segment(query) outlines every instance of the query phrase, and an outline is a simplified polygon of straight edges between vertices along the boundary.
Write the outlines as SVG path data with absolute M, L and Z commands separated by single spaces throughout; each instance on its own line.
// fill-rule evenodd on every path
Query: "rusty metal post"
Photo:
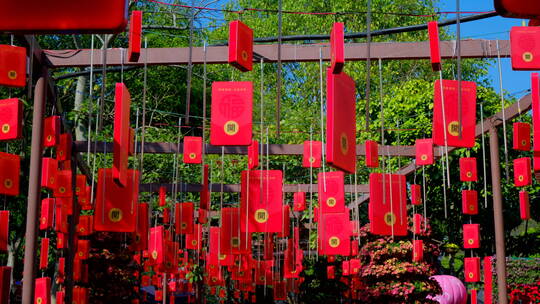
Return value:
M 499 147 L 498 136 L 496 127 L 491 126 L 489 130 L 490 152 L 491 170 L 493 194 L 493 208 L 495 232 L 496 258 L 496 271 L 497 275 L 498 297 L 499 304 L 508 304 L 508 298 L 506 284 L 506 261 L 505 244 L 504 225 L 502 199 L 501 182 L 500 168 Z
M 42 143 L 43 131 L 43 120 L 46 92 L 46 85 L 44 77 L 40 77 L 36 83 L 34 97 L 31 147 L 29 180 L 25 242 L 23 281 L 23 285 L 22 304 L 32 304 L 34 301 L 34 290 L 36 270 L 35 262 L 36 258 L 37 227 L 38 219 L 38 209 L 41 199 L 41 181 L 42 159 L 43 147 Z

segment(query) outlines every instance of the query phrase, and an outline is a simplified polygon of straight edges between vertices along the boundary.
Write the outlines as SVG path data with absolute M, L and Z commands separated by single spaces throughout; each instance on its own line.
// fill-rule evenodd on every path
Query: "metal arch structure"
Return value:
M 33 77 L 37 80 L 35 89 L 28 202 L 26 237 L 23 295 L 23 303 L 28 304 L 33 303 L 34 281 L 36 277 L 35 261 L 36 255 L 37 230 L 35 224 L 37 220 L 37 207 L 41 199 L 40 187 L 42 146 L 41 137 L 42 131 L 43 108 L 47 95 L 60 111 L 63 110 L 55 94 L 56 88 L 49 71 L 62 68 L 85 67 L 90 66 L 90 50 L 42 50 L 33 36 L 22 36 L 18 37 L 31 51 L 30 55 L 35 66 L 33 70 L 41 72 Z M 498 113 L 482 122 L 476 126 L 476 135 L 479 136 L 489 132 L 493 194 L 494 218 L 495 226 L 498 282 L 498 286 L 506 286 L 504 230 L 497 128 L 502 122 L 502 113 Z M 428 42 L 371 43 L 371 57 L 386 60 L 429 60 Z M 462 40 L 460 51 L 462 58 L 497 58 L 497 41 L 502 57 L 510 57 L 509 41 L 481 40 Z M 329 60 L 328 46 L 310 44 L 306 45 L 282 45 L 281 62 L 313 62 L 319 60 L 319 51 L 322 50 L 324 60 Z M 167 65 L 188 64 L 189 48 L 164 48 L 162 49 L 143 49 L 141 58 L 148 58 L 146 64 L 151 65 Z M 346 44 L 345 57 L 346 61 L 358 61 L 367 60 L 367 44 L 361 43 Z M 227 46 L 208 47 L 206 64 L 227 64 Z M 531 96 L 527 95 L 517 103 L 506 109 L 505 118 L 509 120 L 531 109 Z M 254 49 L 257 58 L 263 58 L 266 63 L 277 62 L 277 45 L 256 45 Z M 121 62 L 120 49 L 107 49 L 106 54 L 106 66 L 142 66 L 146 62 Z M 86 142 L 74 142 L 72 161 L 77 164 L 71 167 L 75 174 L 77 166 L 83 173 L 89 173 L 84 163 L 80 161 L 80 152 L 86 152 Z M 145 153 L 181 153 L 173 149 L 178 143 L 145 143 Z M 270 145 L 269 155 L 301 155 L 300 145 Z M 407 157 L 413 157 L 414 148 L 410 146 L 383 146 L 384 155 Z M 451 59 L 455 57 L 456 41 L 445 41 L 441 43 L 441 58 Z M 70 275 L 74 274 L 72 268 L 73 252 L 68 248 L 66 301 L 71 301 Z M 70 225 L 69 248 L 73 248 L 74 226 L 78 212 L 76 201 L 74 201 L 74 215 L 68 219 Z M 204 54 L 202 48 L 193 48 L 192 64 L 202 64 Z M 417 167 L 412 163 L 400 169 L 397 173 L 406 175 L 412 173 Z M 143 191 L 156 191 L 160 184 L 142 185 Z M 232 148 L 229 154 L 245 154 L 245 148 Z M 104 151 L 108 143 L 96 143 L 96 152 Z M 101 62 L 102 52 L 94 52 L 94 62 Z M 364 147 L 360 144 L 357 148 L 357 155 L 365 155 Z M 287 185 L 295 190 L 302 189 L 309 185 Z M 504 299 L 506 288 L 499 288 L 499 298 Z M 228 185 L 229 191 L 238 191 L 239 185 Z M 355 188 L 360 192 L 366 191 L 366 185 L 359 185 Z M 441 148 L 435 150 L 435 156 L 440 157 L 443 153 Z M 354 190 L 354 185 L 347 185 L 348 191 Z M 192 185 L 195 192 L 200 185 Z M 207 152 L 212 153 L 213 149 L 210 145 Z M 481 133 L 481 123 L 485 132 Z M 361 200 L 365 201 L 368 197 L 364 196 Z M 34 82 L 31 77 L 31 89 Z

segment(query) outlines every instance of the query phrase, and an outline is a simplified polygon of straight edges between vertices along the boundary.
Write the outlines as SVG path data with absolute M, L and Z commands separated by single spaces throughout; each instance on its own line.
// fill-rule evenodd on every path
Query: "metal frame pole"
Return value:
M 43 121 L 46 92 L 46 81 L 43 76 L 37 80 L 35 88 L 33 115 L 29 179 L 28 199 L 27 210 L 24 261 L 22 301 L 23 304 L 32 304 L 34 301 L 34 290 L 36 271 L 36 267 L 35 263 L 36 259 L 37 226 L 38 220 L 38 209 L 41 199 L 41 182 L 42 160 L 43 147 L 42 143 L 43 133 Z
M 506 260 L 505 245 L 504 224 L 502 200 L 501 182 L 500 167 L 499 148 L 498 136 L 496 127 L 491 126 L 489 130 L 490 154 L 493 195 L 493 208 L 495 231 L 496 259 L 496 267 L 499 304 L 508 304 L 508 297 L 506 285 Z

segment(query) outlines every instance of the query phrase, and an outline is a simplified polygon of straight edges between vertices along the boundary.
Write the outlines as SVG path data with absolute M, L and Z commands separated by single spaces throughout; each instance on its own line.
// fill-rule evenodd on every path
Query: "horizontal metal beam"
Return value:
M 168 154 L 183 153 L 183 143 L 177 144 L 178 143 L 156 142 L 146 142 L 144 145 L 144 153 L 153 154 Z M 303 155 L 303 144 L 269 144 L 268 154 L 273 155 Z M 415 146 L 388 146 L 379 146 L 379 155 L 398 157 L 415 157 Z M 90 147 L 90 152 L 103 153 L 113 153 L 113 144 L 110 142 L 91 142 Z M 231 155 L 247 155 L 247 146 L 224 146 L 224 154 Z M 205 154 L 221 155 L 222 151 L 222 147 L 205 144 Z M 75 141 L 74 146 L 75 152 L 88 152 L 88 143 L 85 141 Z M 357 156 L 365 156 L 365 144 L 360 144 L 356 146 L 356 152 Z M 434 152 L 435 156 L 440 156 L 443 150 L 436 148 Z M 141 151 L 141 144 L 138 142 L 136 151 Z M 263 144 L 264 154 L 267 153 L 265 144 Z
M 311 184 L 283 184 L 283 190 L 285 193 L 304 192 L 310 193 L 311 192 L 318 192 L 317 184 L 309 185 Z M 148 184 L 141 184 L 139 190 L 141 192 L 159 192 L 159 187 L 165 187 L 168 193 L 175 190 L 175 185 L 168 183 L 164 184 L 156 183 L 150 183 Z M 178 183 L 176 186 L 176 191 L 181 192 L 201 192 L 202 188 L 202 184 L 192 184 Z M 360 184 L 356 185 L 352 184 L 348 184 L 344 187 L 346 193 L 369 193 L 369 185 L 365 184 Z M 232 193 L 236 193 L 240 192 L 240 184 L 223 184 L 223 192 Z M 221 184 L 210 184 L 209 188 L 211 192 L 216 193 L 221 192 Z
M 144 65 L 144 59 L 148 65 L 179 65 L 188 64 L 189 56 L 189 48 L 184 48 L 154 48 L 142 49 L 140 58 L 138 62 L 128 62 L 125 55 L 120 55 L 127 50 L 116 48 L 107 50 L 107 65 L 112 66 L 127 65 L 136 66 Z M 428 40 L 423 42 L 389 42 L 371 43 L 371 58 L 379 58 L 383 60 L 416 60 L 423 59 L 428 60 L 430 57 Z M 322 50 L 323 60 L 330 61 L 329 44 L 282 44 L 281 57 L 281 62 L 310 62 L 319 61 L 319 51 Z M 44 52 L 52 68 L 73 67 L 90 67 L 91 50 L 85 49 L 78 50 L 48 50 Z M 461 58 L 497 58 L 496 40 L 471 39 L 461 41 Z M 345 45 L 345 61 L 362 61 L 367 60 L 367 43 L 350 43 Z M 228 64 L 228 46 L 223 46 L 207 47 L 206 64 Z M 266 63 L 278 62 L 277 44 L 254 45 L 255 57 L 262 57 Z M 456 54 L 456 41 L 441 41 L 440 48 L 442 58 L 449 59 L 454 58 Z M 204 49 L 200 47 L 193 47 L 192 64 L 204 64 Z M 506 40 L 500 40 L 499 47 L 502 57 L 510 57 L 510 43 Z M 102 51 L 93 50 L 94 63 L 101 62 Z

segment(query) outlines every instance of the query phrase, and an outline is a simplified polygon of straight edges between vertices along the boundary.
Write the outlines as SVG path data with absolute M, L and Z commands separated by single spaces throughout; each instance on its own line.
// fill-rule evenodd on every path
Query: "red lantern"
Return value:
M 462 157 L 464 158 L 460 158 L 459 162 L 460 168 L 460 180 L 463 182 L 474 182 L 478 181 L 477 167 L 476 158 L 472 157 L 467 157 L 469 158 Z
M 522 26 L 518 27 L 512 27 L 510 33 L 511 52 L 512 70 L 536 70 L 540 68 L 540 49 L 539 45 L 540 39 L 540 28 L 536 27 L 525 27 Z
M 296 212 L 301 212 L 305 210 L 306 208 L 306 193 L 304 192 L 295 192 L 293 196 L 294 200 L 294 209 L 292 209 Z
M 120 186 L 124 186 L 128 183 L 127 178 L 128 157 L 130 141 L 130 107 L 131 101 L 130 94 L 124 83 L 116 83 L 115 92 L 115 104 L 114 127 L 113 138 L 114 136 L 113 153 L 113 180 Z
M 410 188 L 411 192 L 411 204 L 414 205 L 421 205 L 422 203 L 422 195 L 421 186 L 416 184 L 412 184 Z
M 365 160 L 367 168 L 377 168 L 379 165 L 378 147 L 378 143 L 376 141 L 370 140 L 366 140 L 365 145 L 365 152 L 366 156 Z
M 538 16 L 540 16 L 540 5 L 537 1 L 531 0 L 495 0 L 494 6 L 498 14 L 505 17 L 527 19 L 538 19 Z
M 356 96 L 355 83 L 353 79 L 343 72 L 339 74 L 333 74 L 328 68 L 327 73 L 327 127 L 326 136 L 327 140 L 326 147 L 328 164 L 336 168 L 350 173 L 354 173 L 356 169 Z
M 258 141 L 254 140 L 253 139 L 251 145 L 248 146 L 248 169 L 254 169 L 258 167 L 259 163 L 259 145 Z
M 531 220 L 530 211 L 529 196 L 528 192 L 524 191 L 520 191 L 519 193 L 520 209 L 520 218 L 523 220 Z
M 194 204 L 191 202 L 186 202 L 182 203 L 177 203 L 175 209 L 175 225 L 177 234 L 189 234 L 193 233 L 194 217 Z
M 328 213 L 322 215 L 320 224 L 318 222 L 319 240 L 319 254 L 324 255 L 341 255 L 346 256 L 350 255 L 350 238 L 351 234 L 348 213 Z
M 335 171 L 333 172 L 320 172 L 318 175 L 318 197 L 319 207 L 322 214 L 329 213 L 340 213 L 344 212 L 345 208 L 344 181 L 344 173 L 341 171 Z
M 480 247 L 480 228 L 479 224 L 464 224 L 463 227 L 463 234 L 464 240 L 463 247 L 466 249 L 476 249 Z
M 35 279 L 35 299 L 34 303 L 37 304 L 50 304 L 51 302 L 51 279 L 48 277 L 44 277 L 40 278 Z
M 331 65 L 330 69 L 332 73 L 337 74 L 341 73 L 344 65 L 345 60 L 344 29 L 344 24 L 340 22 L 335 22 L 333 25 L 330 36 L 330 57 Z
M 59 140 L 60 132 L 60 117 L 58 116 L 52 116 L 44 119 L 43 132 L 43 143 L 44 147 L 52 147 L 56 146 Z
M 17 87 L 26 87 L 26 66 L 27 62 L 26 51 L 25 47 L 20 47 L 8 45 L 0 45 L 0 86 Z M 1 7 L 4 3 L 0 4 L 0 10 L 4 10 Z M 13 15 L 7 15 L 13 18 Z M 2 23 L 0 23 L 0 28 L 2 27 Z
M 142 24 L 143 16 L 142 11 L 132 11 L 130 17 L 129 34 L 128 61 L 134 62 L 138 61 L 140 55 L 141 47 Z
M 407 235 L 407 228 L 408 222 L 407 218 L 406 197 L 406 183 L 404 175 L 391 174 L 371 173 L 369 178 L 370 192 L 369 214 L 370 224 L 370 233 L 378 235 L 394 235 L 403 236 Z
M 59 136 L 59 143 L 57 146 L 57 160 L 60 161 L 66 161 L 71 160 L 72 136 L 68 133 L 64 133 Z
M 123 232 L 134 232 L 137 215 L 137 206 L 139 187 L 139 171 L 133 170 L 127 170 L 127 182 L 126 187 L 119 187 L 113 180 L 113 169 L 98 169 L 97 191 L 94 218 L 94 229 L 98 231 Z
M 441 61 L 439 36 L 439 32 L 438 25 L 437 21 L 429 21 L 428 24 L 428 32 L 430 47 L 430 57 L 433 71 L 440 71 L 442 67 L 441 65 Z
M 0 303 L 9 303 L 9 299 L 11 282 L 11 267 L 5 266 L 0 266 Z
M 532 181 L 531 164 L 531 159 L 528 157 L 522 157 L 524 158 L 514 159 L 514 185 L 517 187 L 522 187 L 531 185 Z
M 229 23 L 229 35 L 228 60 L 231 65 L 243 72 L 250 71 L 252 70 L 253 60 L 253 30 L 239 20 L 236 20 Z
M 475 143 L 476 103 L 476 83 L 470 82 L 462 81 L 461 86 L 462 95 L 461 102 L 461 129 L 460 126 L 458 108 L 458 82 L 453 80 L 443 80 L 442 83 L 436 79 L 434 87 L 434 102 L 433 131 L 432 133 L 434 144 L 441 146 L 445 146 L 445 142 L 448 146 L 469 148 L 473 147 Z M 443 117 L 443 98 L 441 98 L 441 84 L 444 98 L 444 111 L 445 117 Z M 445 128 L 446 130 L 446 142 L 445 139 Z
M 467 257 L 464 258 L 464 262 L 465 282 L 478 282 L 480 279 L 480 258 L 478 257 Z
M 523 151 L 530 151 L 531 147 L 531 126 L 529 123 L 517 122 L 513 124 L 513 149 Z
M 247 146 L 251 144 L 252 138 L 252 111 L 253 87 L 252 82 L 213 82 L 212 87 L 211 127 L 210 134 L 210 143 L 215 146 L 234 145 L 240 145 Z
M 23 107 L 23 103 L 19 99 L 15 98 L 0 100 L 0 141 L 9 140 L 20 139 L 22 136 Z M 0 70 L 2 67 L 0 64 Z M 0 44 L 0 49 L 2 47 Z
M 476 190 L 462 190 L 462 210 L 463 214 L 471 215 L 475 215 L 478 214 L 478 194 Z
M 415 161 L 416 165 L 431 165 L 434 163 L 433 146 L 433 141 L 430 137 L 429 139 L 417 139 L 415 143 L 416 156 L 416 160 Z
M 202 147 L 203 143 L 202 141 L 202 137 L 186 136 L 184 138 L 184 142 L 183 149 L 184 147 L 183 155 L 183 159 L 184 163 L 189 164 L 200 164 L 202 161 Z
M 302 166 L 305 168 L 320 168 L 322 163 L 322 142 L 318 141 L 304 141 L 303 148 L 303 159 Z
M 18 155 L 11 154 L 0 152 L 0 194 L 12 196 L 19 196 L 20 169 L 20 156 Z
M 280 232 L 283 225 L 282 211 L 283 197 L 283 173 L 279 170 L 256 170 L 254 171 L 242 171 L 241 178 L 241 182 L 240 225 L 241 232 Z
M 421 240 L 413 240 L 413 262 L 419 262 L 423 261 L 423 241 Z
M 51 228 L 52 228 L 53 216 L 53 209 L 55 205 L 55 199 L 53 198 L 47 198 L 42 200 L 41 205 L 40 228 L 41 230 L 45 230 Z
M 56 173 L 58 170 L 58 162 L 56 159 L 47 157 L 43 157 L 42 159 L 41 174 L 41 187 L 42 187 L 53 190 L 56 188 Z
M 0 210 L 0 252 L 7 251 L 9 238 L 9 218 L 10 212 L 6 210 L 2 210 L 1 212 Z

